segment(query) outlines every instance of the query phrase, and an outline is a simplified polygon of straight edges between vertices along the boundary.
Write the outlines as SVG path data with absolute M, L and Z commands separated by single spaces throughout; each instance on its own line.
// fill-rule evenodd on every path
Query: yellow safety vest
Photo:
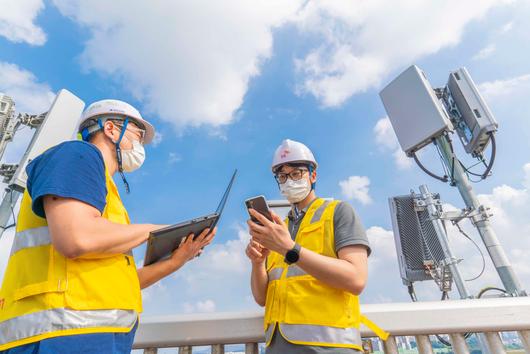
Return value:
M 47 221 L 32 212 L 30 195 L 25 191 L 22 200 L 17 222 L 16 233 L 0 294 L 0 351 L 49 338 L 68 335 L 107 332 L 128 332 L 133 328 L 142 309 L 140 287 L 135 263 L 132 254 L 104 255 L 92 255 L 88 258 L 67 259 L 52 246 Z M 131 223 L 113 180 L 106 169 L 106 185 L 107 189 L 106 204 L 102 217 L 116 223 L 125 224 Z
M 289 265 L 284 262 L 284 256 L 272 251 L 267 260 L 268 285 L 265 308 L 264 325 L 267 347 L 276 329 L 288 341 L 295 344 L 331 347 L 353 348 L 362 351 L 362 342 L 359 328 L 361 323 L 365 324 L 385 341 L 389 334 L 379 328 L 360 313 L 359 301 L 358 297 L 346 291 L 329 286 L 308 274 L 295 264 Z M 295 240 L 300 246 L 325 256 L 337 258 L 335 251 L 333 216 L 338 201 L 329 202 L 322 199 L 317 199 L 311 205 L 306 212 L 296 236 Z

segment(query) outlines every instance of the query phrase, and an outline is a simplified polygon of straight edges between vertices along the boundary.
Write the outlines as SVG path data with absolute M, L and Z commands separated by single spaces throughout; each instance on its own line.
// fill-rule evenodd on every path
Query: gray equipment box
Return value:
M 34 134 L 29 146 L 9 184 L 10 187 L 22 192 L 26 186 L 27 176 L 25 169 L 28 163 L 37 156 L 49 148 L 54 146 L 64 141 L 75 139 L 79 120 L 85 105 L 82 100 L 67 90 L 61 89 L 57 95 L 42 123 Z
M 458 133 L 464 145 L 465 151 L 470 154 L 478 155 L 482 153 L 490 140 L 489 133 L 497 131 L 498 125 L 493 115 L 480 94 L 476 86 L 465 68 L 461 68 L 451 73 L 450 74 L 446 88 L 456 107 L 458 113 L 466 126 L 459 125 Z
M 421 210 L 416 210 L 413 195 L 403 195 L 389 198 L 389 203 L 395 243 L 400 271 L 403 283 L 407 285 L 417 281 L 433 280 L 432 276 L 426 270 L 425 264 L 431 262 L 438 263 L 446 258 L 427 209 Z M 439 195 L 434 195 L 435 199 L 439 199 Z
M 443 104 L 439 101 L 425 75 L 417 66 L 413 65 L 406 70 L 390 83 L 380 92 L 380 96 L 402 149 L 409 156 L 431 142 L 432 138 L 437 137 L 445 131 L 452 131 L 453 127 Z

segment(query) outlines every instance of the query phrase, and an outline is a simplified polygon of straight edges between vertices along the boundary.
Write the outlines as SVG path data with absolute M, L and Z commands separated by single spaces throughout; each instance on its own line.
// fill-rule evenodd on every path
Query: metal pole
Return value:
M 449 139 L 445 134 L 436 138 L 436 142 L 439 147 L 446 164 L 452 173 L 452 177 L 467 207 L 480 213 L 472 218 L 472 223 L 477 229 L 491 258 L 494 265 L 505 288 L 509 293 L 515 296 L 527 296 L 526 291 L 522 288 L 521 284 L 510 263 L 499 241 L 495 232 L 490 224 L 488 213 L 480 203 L 474 192 L 469 180 L 463 168 L 458 161 L 457 157 L 451 147 Z
M 449 335 L 451 339 L 452 348 L 455 354 L 468 354 L 470 353 L 465 339 L 463 335 L 459 333 L 454 333 Z
M 383 341 L 384 353 L 387 354 L 398 354 L 398 347 L 396 342 L 396 338 L 393 336 L 389 336 L 386 341 Z
M 458 261 L 452 253 L 446 232 L 442 222 L 439 218 L 435 218 L 438 212 L 435 201 L 427 186 L 428 185 L 421 185 L 419 189 L 433 223 L 437 235 L 441 246 L 446 257 L 443 264 L 449 266 L 451 272 L 461 298 L 463 299 L 472 298 L 466 287 L 465 281 L 458 268 Z M 490 354 L 487 344 L 486 337 L 482 334 L 478 334 L 477 338 L 484 354 Z
M 498 332 L 486 332 L 485 335 L 487 339 L 489 348 L 492 351 L 496 354 L 506 354 L 506 351 L 503 343 Z
M 245 354 L 259 354 L 259 348 L 258 343 L 246 343 L 245 346 Z
M 16 204 L 21 193 L 15 190 L 10 188 L 6 188 L 6 193 L 0 205 L 0 239 L 1 239 L 6 227 L 8 224 L 9 220 L 13 213 L 14 208 Z M 12 221 L 15 222 L 15 220 Z
M 418 352 L 420 354 L 434 354 L 429 336 L 427 335 L 416 335 L 416 340 Z
M 460 295 L 463 299 L 471 297 L 465 285 L 465 281 L 458 268 L 458 261 L 456 257 L 454 257 L 450 248 L 443 224 L 441 220 L 435 217 L 438 211 L 436 207 L 436 203 L 427 186 L 428 185 L 420 185 L 419 189 L 433 223 L 437 235 L 446 258 L 444 260 L 444 265 L 449 267 Z

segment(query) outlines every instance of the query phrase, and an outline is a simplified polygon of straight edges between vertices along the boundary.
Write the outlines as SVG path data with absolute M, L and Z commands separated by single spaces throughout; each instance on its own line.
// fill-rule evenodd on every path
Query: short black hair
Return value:
M 309 170 L 312 165 L 311 163 L 305 162 L 291 162 L 293 163 L 288 163 L 282 164 L 276 167 L 273 172 L 276 174 L 277 173 L 281 170 L 283 166 L 288 166 L 294 168 L 300 168 L 305 167 Z

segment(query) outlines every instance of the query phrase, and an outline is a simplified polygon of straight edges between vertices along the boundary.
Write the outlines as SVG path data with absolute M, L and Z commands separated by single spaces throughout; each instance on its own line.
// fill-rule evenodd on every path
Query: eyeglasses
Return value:
M 287 180 L 289 178 L 294 181 L 297 181 L 303 178 L 305 172 L 309 172 L 308 171 L 307 169 L 295 169 L 288 173 L 282 173 L 280 172 L 275 174 L 275 177 L 276 181 L 280 184 L 284 184 Z
M 127 125 L 127 127 L 126 131 L 129 131 L 139 137 L 139 141 L 143 146 L 146 132 L 145 129 L 138 128 L 129 122 Z M 114 122 L 116 126 L 120 128 L 121 129 L 123 129 L 123 123 L 121 122 Z

